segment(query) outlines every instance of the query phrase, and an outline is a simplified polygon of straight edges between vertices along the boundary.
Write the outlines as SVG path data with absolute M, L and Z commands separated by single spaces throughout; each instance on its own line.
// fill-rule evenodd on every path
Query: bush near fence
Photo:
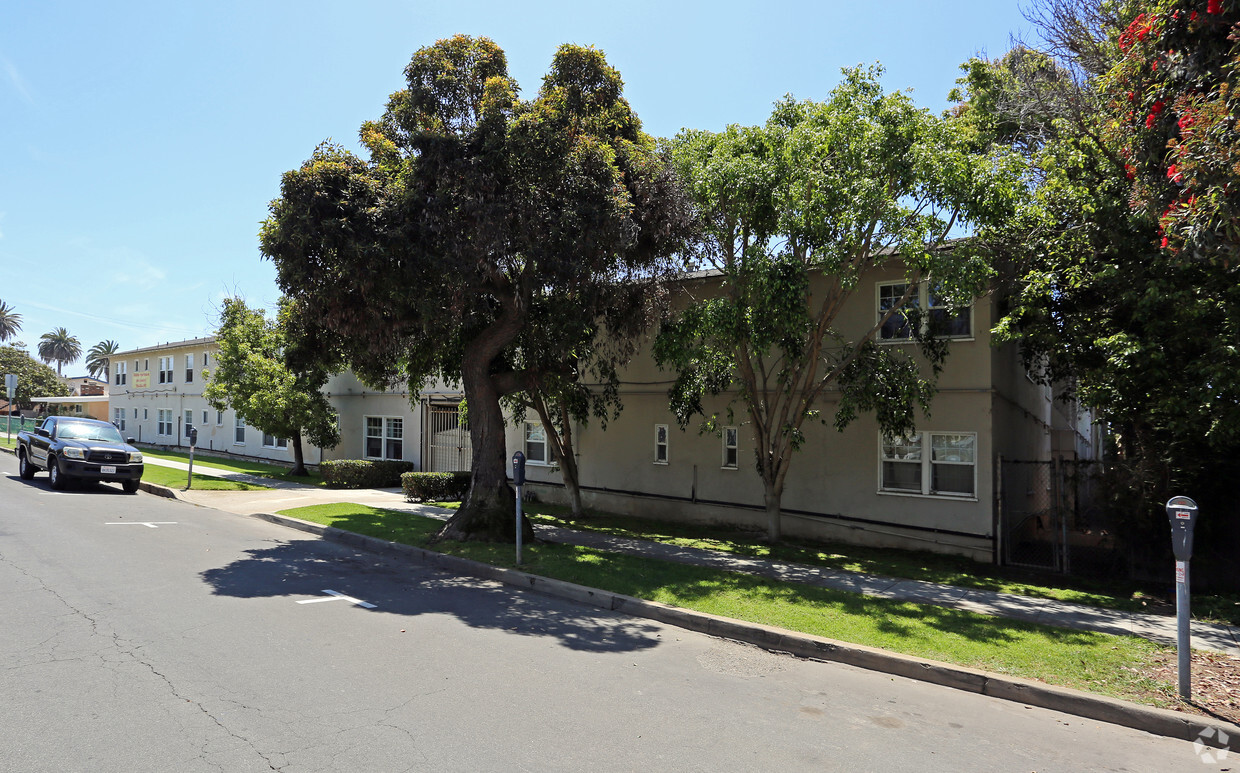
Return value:
M 404 494 L 408 501 L 463 501 L 469 489 L 471 474 L 467 472 L 406 472 L 401 477 L 401 483 Z
M 344 488 L 384 488 L 401 486 L 401 475 L 412 470 L 413 466 L 412 462 L 385 460 L 381 461 L 365 460 L 327 460 L 320 463 L 319 469 L 323 482 L 329 486 Z

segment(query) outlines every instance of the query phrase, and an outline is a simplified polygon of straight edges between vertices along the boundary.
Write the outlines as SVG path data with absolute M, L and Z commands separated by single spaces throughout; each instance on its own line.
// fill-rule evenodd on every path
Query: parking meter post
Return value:
M 520 451 L 516 451 L 512 458 L 513 478 L 516 495 L 516 565 L 520 566 L 522 562 L 523 520 L 523 512 L 522 491 L 525 480 L 525 455 Z
M 1175 566 L 1177 620 L 1177 652 L 1178 692 L 1182 699 L 1189 700 L 1191 693 L 1191 634 L 1190 561 L 1192 553 L 1194 526 L 1199 511 L 1193 499 L 1183 496 L 1176 496 L 1167 501 L 1166 508 L 1172 534 L 1172 543 Z
M 189 431 L 190 445 L 187 486 L 187 490 L 192 487 L 192 480 L 194 455 L 197 437 L 197 428 L 190 426 Z
M 18 379 L 17 374 L 5 374 L 6 400 L 6 423 L 8 440 L 10 443 L 12 438 L 11 425 L 11 418 L 14 405 Z

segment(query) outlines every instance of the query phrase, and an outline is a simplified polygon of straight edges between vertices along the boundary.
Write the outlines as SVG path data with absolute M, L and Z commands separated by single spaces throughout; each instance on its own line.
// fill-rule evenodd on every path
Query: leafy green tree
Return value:
M 451 539 L 514 540 L 516 535 L 500 398 L 534 387 L 546 373 L 572 374 L 580 357 L 581 321 L 622 339 L 647 322 L 649 314 L 617 314 L 614 310 L 647 309 L 658 280 L 669 272 L 692 223 L 663 155 L 622 96 L 622 79 L 595 48 L 560 46 L 535 100 L 520 101 L 501 49 L 488 39 L 457 36 L 417 51 L 405 71 L 407 87 L 393 94 L 382 117 L 360 129 L 368 161 L 326 143 L 299 169 L 287 173 L 261 234 L 262 252 L 276 263 L 280 286 L 304 308 L 362 378 L 375 385 L 407 380 L 412 393 L 435 376 L 464 385 L 473 452 L 471 489 L 466 502 L 439 535 Z
M 41 360 L 45 363 L 57 362 L 57 375 L 61 375 L 63 365 L 74 361 L 81 357 L 82 351 L 80 341 L 69 333 L 66 328 L 60 327 L 42 335 L 38 347 L 38 353 Z
M 17 333 L 21 330 L 21 324 L 22 316 L 18 313 L 16 313 L 13 307 L 0 300 L 0 342 L 8 341 L 16 337 Z
M 974 136 L 956 123 L 915 107 L 905 93 L 884 93 L 879 82 L 882 69 L 850 69 L 826 102 L 781 101 L 764 127 L 730 127 L 722 132 L 686 131 L 675 139 L 673 154 L 707 225 L 707 262 L 721 275 L 722 293 L 692 304 L 662 330 L 656 344 L 656 360 L 679 373 L 670 394 L 672 409 L 683 427 L 695 413 L 706 415 L 704 430 L 715 429 L 719 415 L 705 411 L 703 398 L 730 391 L 729 415 L 738 404 L 755 441 L 757 470 L 762 480 L 770 541 L 781 538 L 781 497 L 794 452 L 802 446 L 806 421 L 822 420 L 818 398 L 831 386 L 842 394 L 831 423 L 841 430 L 861 412 L 874 412 L 884 433 L 897 436 L 913 431 L 917 407 L 927 408 L 946 349 L 936 320 L 918 310 L 919 284 L 931 283 L 933 296 L 954 306 L 966 306 L 982 291 L 993 272 L 978 238 L 946 245 L 954 225 L 983 226 L 1012 212 L 1019 189 L 1019 167 L 1012 154 L 975 152 Z M 859 332 L 837 329 L 836 318 L 867 272 L 887 264 L 902 268 L 906 286 L 869 328 Z M 926 368 L 903 347 L 876 347 L 874 338 L 887 325 L 907 325 L 925 358 Z
M 331 374 L 327 366 L 308 355 L 296 338 L 298 312 L 292 303 L 283 300 L 277 319 L 268 319 L 261 309 L 250 309 L 241 298 L 227 298 L 224 303 L 216 339 L 220 348 L 213 370 L 206 373 L 205 399 L 218 411 L 230 408 L 250 425 L 266 433 L 290 440 L 294 453 L 293 475 L 306 475 L 302 442 L 303 433 L 316 447 L 334 447 L 340 440 L 336 417 L 321 390 Z M 290 367 L 288 354 L 296 349 L 302 352 L 296 367 Z
M 96 344 L 87 352 L 86 363 L 88 372 L 92 377 L 101 375 L 107 381 L 110 377 L 110 361 L 119 351 L 119 344 L 112 340 L 105 340 Z
M 31 397 L 58 396 L 67 396 L 71 392 L 60 380 L 51 368 L 38 362 L 23 351 L 11 346 L 0 346 L 0 374 L 16 374 L 18 378 L 18 386 L 15 395 L 8 395 L 2 379 L 0 379 L 0 395 L 20 408 L 27 409 L 33 407 Z
M 995 62 L 976 60 L 967 64 L 958 116 L 1025 153 L 1031 165 L 1029 203 L 1009 224 L 1007 243 L 1016 274 L 996 338 L 1019 341 L 1029 366 L 1046 381 L 1074 385 L 1078 397 L 1106 421 L 1128 476 L 1124 487 L 1132 497 L 1114 511 L 1126 520 L 1118 536 L 1136 551 L 1166 543 L 1161 503 L 1174 493 L 1215 491 L 1240 449 L 1240 268 L 1221 253 L 1203 253 L 1212 237 L 1187 235 L 1196 225 L 1159 216 L 1168 184 L 1178 192 L 1180 183 L 1168 177 L 1167 137 L 1182 130 L 1176 105 L 1186 105 L 1146 79 L 1169 68 L 1181 78 L 1191 63 L 1158 52 L 1162 27 L 1149 14 L 1173 14 L 1172 28 L 1185 31 L 1209 15 L 1206 1 L 1168 9 L 1161 4 L 1091 0 L 1040 0 L 1032 9 L 1044 50 L 1021 49 Z

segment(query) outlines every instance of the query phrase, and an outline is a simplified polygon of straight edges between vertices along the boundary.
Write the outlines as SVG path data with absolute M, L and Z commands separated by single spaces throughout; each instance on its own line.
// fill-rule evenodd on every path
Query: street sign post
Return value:
M 1181 699 L 1189 700 L 1191 692 L 1190 572 L 1189 567 L 1192 552 L 1194 528 L 1199 508 L 1191 498 L 1176 495 L 1167 502 L 1166 507 L 1172 534 L 1172 543 L 1175 565 L 1177 621 L 1178 689 Z
M 18 381 L 18 376 L 15 374 L 5 374 L 5 385 L 7 402 L 6 417 L 6 423 L 8 439 L 11 442 L 11 417 L 13 408 L 15 404 L 15 400 Z
M 188 468 L 187 490 L 192 487 L 192 474 L 194 458 L 194 454 L 198 433 L 197 427 L 189 426 L 188 430 L 190 441 L 189 463 Z
M 512 457 L 513 479 L 516 492 L 516 565 L 522 565 L 522 538 L 523 514 L 522 491 L 525 480 L 525 466 L 526 460 L 525 455 L 520 451 L 516 451 Z

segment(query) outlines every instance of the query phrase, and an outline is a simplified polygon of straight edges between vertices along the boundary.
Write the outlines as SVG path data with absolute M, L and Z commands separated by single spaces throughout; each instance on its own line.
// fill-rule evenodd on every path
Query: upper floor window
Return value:
M 173 383 L 173 356 L 159 357 L 159 383 Z
M 882 325 L 877 338 L 881 341 L 905 341 L 913 338 L 915 320 L 920 324 L 926 326 L 925 331 L 936 336 L 952 338 L 972 338 L 972 307 L 950 308 L 939 289 L 926 281 L 913 288 L 906 303 L 899 307 Z M 910 288 L 907 282 L 894 282 L 878 284 L 877 318 L 881 320 L 890 309 L 899 305 Z M 926 310 L 925 314 L 919 314 L 920 310 Z
M 185 383 L 193 383 L 194 359 L 194 355 L 188 353 L 185 357 L 185 364 L 186 370 Z
M 116 385 L 125 385 L 127 380 L 127 363 L 123 362 L 116 363 L 115 382 Z

